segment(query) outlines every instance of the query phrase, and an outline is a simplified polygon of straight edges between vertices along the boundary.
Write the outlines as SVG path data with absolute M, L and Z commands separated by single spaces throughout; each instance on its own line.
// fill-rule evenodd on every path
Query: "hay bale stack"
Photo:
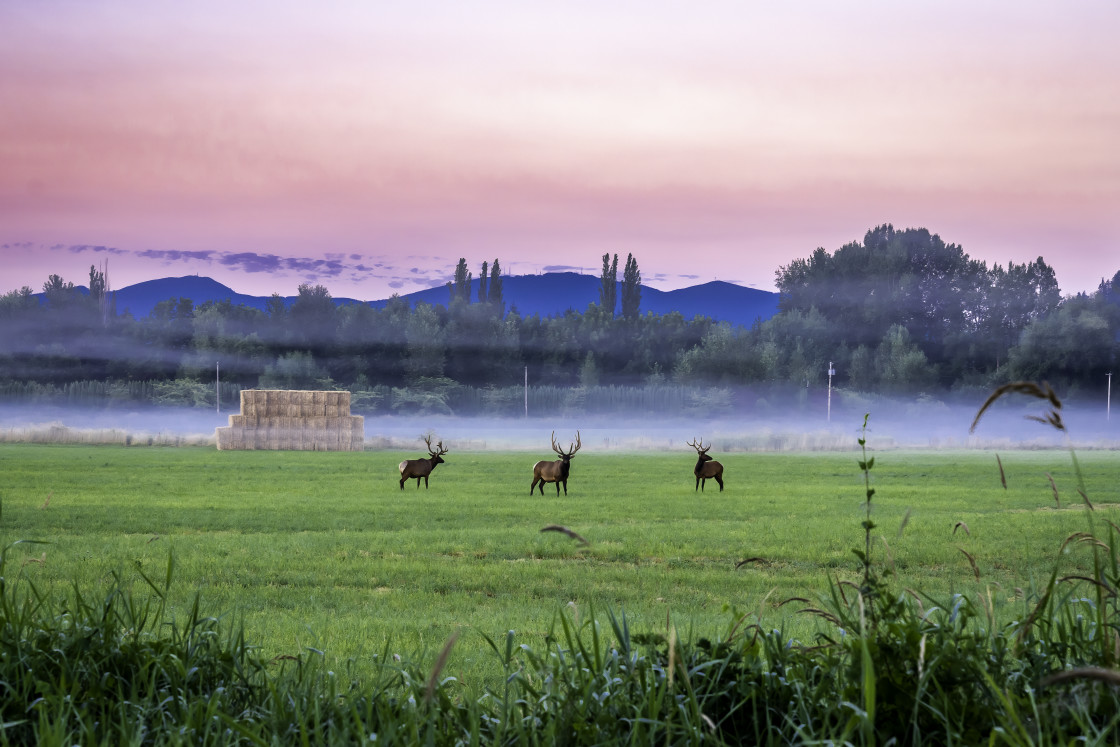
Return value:
M 361 451 L 364 447 L 364 417 L 350 415 L 350 393 L 345 391 L 263 390 L 241 390 L 241 413 L 229 416 L 229 426 L 216 428 L 217 445 L 219 450 L 299 450 L 322 451 Z

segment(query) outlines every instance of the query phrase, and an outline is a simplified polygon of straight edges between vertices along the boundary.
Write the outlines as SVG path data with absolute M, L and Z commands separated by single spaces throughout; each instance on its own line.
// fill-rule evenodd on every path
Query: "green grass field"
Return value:
M 479 631 L 496 639 L 515 629 L 518 641 L 539 649 L 556 616 L 624 611 L 637 632 L 665 630 L 667 616 L 683 635 L 717 636 L 731 625 L 733 608 L 809 641 L 815 620 L 779 604 L 788 597 L 820 595 L 831 577 L 857 579 L 861 570 L 851 550 L 863 542 L 863 482 L 858 453 L 718 455 L 726 467 L 727 491 L 694 492 L 690 454 L 581 453 L 574 459 L 568 495 L 529 496 L 532 453 L 452 453 L 432 475 L 430 489 L 397 486 L 396 463 L 416 453 L 218 452 L 208 448 L 0 445 L 0 544 L 39 539 L 48 545 L 21 544 L 9 550 L 10 565 L 61 598 L 72 583 L 95 589 L 118 571 L 142 591 L 141 571 L 161 584 L 174 557 L 173 604 L 182 610 L 200 590 L 204 609 L 243 620 L 248 637 L 269 657 L 316 648 L 338 667 L 352 657 L 359 671 L 384 650 L 414 658 L 432 657 L 455 630 L 463 631 L 445 671 L 469 683 L 489 674 L 493 656 Z M 1002 486 L 994 452 L 886 452 L 875 453 L 873 518 L 878 522 L 875 558 L 897 568 L 896 585 L 944 598 L 953 592 L 990 597 L 997 616 L 1005 620 L 1024 613 L 1021 591 L 1047 579 L 1057 563 L 1065 574 L 1087 569 L 1090 555 L 1075 543 L 1058 553 L 1066 537 L 1088 527 L 1068 451 L 1000 452 L 1008 488 Z M 1097 520 L 1120 521 L 1120 453 L 1092 450 L 1077 454 Z M 549 524 L 565 525 L 591 541 L 587 548 L 560 533 L 538 531 Z M 1047 472 L 1060 490 L 1061 507 L 1056 506 Z M 763 558 L 735 569 L 746 558 Z

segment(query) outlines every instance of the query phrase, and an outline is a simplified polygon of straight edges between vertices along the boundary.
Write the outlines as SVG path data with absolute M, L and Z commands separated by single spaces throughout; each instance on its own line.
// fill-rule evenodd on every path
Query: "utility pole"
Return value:
M 828 422 L 831 422 L 831 390 L 832 386 L 831 384 L 833 375 L 835 375 L 835 370 L 831 361 L 830 360 L 828 371 L 828 397 L 827 402 Z
M 1110 372 L 1106 374 L 1108 381 L 1107 393 L 1106 406 L 1106 421 L 1110 421 L 1110 410 L 1111 388 L 1111 379 L 1112 373 Z
M 216 377 L 215 382 L 216 404 L 216 414 L 220 414 L 220 362 L 216 362 Z
M 528 418 L 528 371 L 527 366 L 524 369 L 524 403 L 525 417 Z

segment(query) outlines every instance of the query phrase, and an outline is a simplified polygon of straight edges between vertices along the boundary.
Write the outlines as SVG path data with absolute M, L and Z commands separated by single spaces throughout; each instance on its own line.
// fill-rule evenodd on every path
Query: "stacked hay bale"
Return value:
M 221 450 L 301 450 L 324 451 L 362 451 L 364 444 L 364 417 L 350 415 L 350 393 L 346 391 L 242 390 L 240 414 L 229 416 L 229 426 L 216 428 L 217 447 Z

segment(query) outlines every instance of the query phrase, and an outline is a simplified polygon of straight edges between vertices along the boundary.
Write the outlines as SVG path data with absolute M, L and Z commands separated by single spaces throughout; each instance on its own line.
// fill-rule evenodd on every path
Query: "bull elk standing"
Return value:
M 434 450 L 431 444 L 431 436 L 426 436 L 425 441 L 429 451 L 429 458 L 422 458 L 402 461 L 399 465 L 400 477 L 400 486 L 402 490 L 407 479 L 415 478 L 417 482 L 418 489 L 422 477 L 426 488 L 428 487 L 428 477 L 438 464 L 444 463 L 442 456 L 447 453 L 448 449 L 443 447 L 442 441 L 438 442 Z
M 703 448 L 702 439 L 697 439 L 688 444 L 696 449 L 698 456 L 698 460 L 694 468 L 694 473 L 696 477 L 696 488 L 702 491 L 707 479 L 713 479 L 719 484 L 721 493 L 724 488 L 723 477 L 723 465 L 707 454 L 712 445 Z
M 548 482 L 555 482 L 557 494 L 559 496 L 561 482 L 564 487 L 564 494 L 567 495 L 567 482 L 570 470 L 570 461 L 581 446 L 580 436 L 577 429 L 577 438 L 574 445 L 570 444 L 567 452 L 561 449 L 555 439 L 555 432 L 552 433 L 552 447 L 560 458 L 555 461 L 540 461 L 535 464 L 533 470 L 534 476 L 530 491 L 531 496 L 539 481 L 541 494 L 544 494 L 544 484 Z

